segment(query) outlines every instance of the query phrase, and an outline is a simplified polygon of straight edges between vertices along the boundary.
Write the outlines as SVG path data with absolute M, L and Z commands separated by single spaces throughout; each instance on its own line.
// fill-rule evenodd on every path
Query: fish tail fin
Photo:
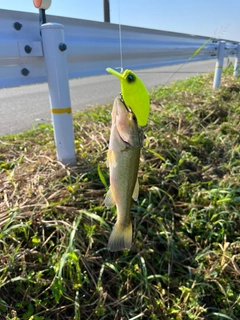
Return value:
M 109 239 L 108 244 L 108 249 L 113 252 L 122 250 L 125 248 L 130 249 L 132 244 L 132 225 L 131 220 L 128 225 L 127 227 L 123 226 L 118 222 L 115 224 Z

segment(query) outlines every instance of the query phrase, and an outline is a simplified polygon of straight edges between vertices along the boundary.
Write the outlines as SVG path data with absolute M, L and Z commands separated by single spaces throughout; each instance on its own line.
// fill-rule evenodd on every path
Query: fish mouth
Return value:
M 120 93 L 120 100 L 125 107 L 126 109 L 129 113 L 133 113 L 130 107 L 126 105 L 126 104 L 123 98 L 122 93 Z

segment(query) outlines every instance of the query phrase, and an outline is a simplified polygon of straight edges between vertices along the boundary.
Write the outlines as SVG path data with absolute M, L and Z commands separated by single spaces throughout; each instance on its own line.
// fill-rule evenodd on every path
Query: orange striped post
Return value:
M 50 105 L 54 131 L 54 135 L 57 152 L 57 157 L 59 161 L 66 165 L 76 165 L 76 162 L 72 115 L 68 77 L 66 54 L 67 46 L 64 41 L 64 26 L 56 23 L 46 23 L 41 26 L 42 41 L 45 63 L 47 71 Z

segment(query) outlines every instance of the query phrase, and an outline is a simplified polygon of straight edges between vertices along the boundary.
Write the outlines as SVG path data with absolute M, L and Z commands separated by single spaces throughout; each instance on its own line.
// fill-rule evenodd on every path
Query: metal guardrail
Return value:
M 43 82 L 47 81 L 47 77 L 42 47 L 42 39 L 40 33 L 39 18 L 38 14 L 29 13 L 4 10 L 0 10 L 0 87 L 16 86 Z M 147 68 L 186 62 L 205 42 L 206 44 L 196 56 L 192 57 L 191 61 L 210 59 L 217 55 L 218 44 L 216 40 L 210 40 L 206 37 L 197 36 L 178 33 L 125 26 L 121 26 L 122 56 L 124 69 L 136 69 Z M 64 25 L 65 42 L 67 46 L 66 52 L 69 78 L 74 78 L 104 74 L 107 67 L 120 67 L 120 50 L 119 25 L 113 24 L 53 16 L 47 16 L 47 21 L 58 23 Z M 231 43 L 227 54 L 235 54 L 236 50 L 236 46 Z

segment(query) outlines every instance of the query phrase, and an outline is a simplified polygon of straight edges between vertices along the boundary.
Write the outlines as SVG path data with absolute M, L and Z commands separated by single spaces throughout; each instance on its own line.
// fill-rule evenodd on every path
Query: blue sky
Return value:
M 232 40 L 240 42 L 240 20 L 239 16 L 240 10 L 240 0 L 110 0 L 110 14 L 112 23 L 120 23 L 126 25 L 142 27 L 161 30 L 180 32 Z M 52 0 L 52 5 L 47 11 L 48 14 L 98 21 L 103 21 L 103 0 Z M 21 11 L 33 12 L 37 13 L 38 11 L 34 6 L 32 0 L 0 0 L 0 9 L 7 9 Z

